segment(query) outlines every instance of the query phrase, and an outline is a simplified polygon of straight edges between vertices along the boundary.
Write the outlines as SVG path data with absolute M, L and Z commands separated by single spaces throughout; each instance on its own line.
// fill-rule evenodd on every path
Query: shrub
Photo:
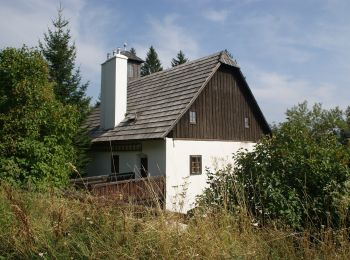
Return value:
M 348 204 L 344 198 L 348 191 L 346 183 L 349 179 L 349 146 L 340 142 L 338 133 L 346 128 L 345 120 L 340 109 L 324 110 L 317 103 L 310 111 L 307 107 L 308 104 L 304 103 L 287 111 L 287 121 L 274 127 L 272 136 L 264 138 L 256 145 L 254 150 L 250 152 L 241 150 L 234 156 L 235 164 L 219 171 L 214 173 L 208 173 L 209 177 L 208 181 L 209 185 L 204 194 L 199 200 L 199 204 L 204 204 L 212 206 L 223 206 L 233 211 L 242 206 L 248 210 L 258 222 L 263 224 L 272 219 L 275 223 L 283 223 L 297 229 L 325 226 L 339 227 L 347 218 Z
M 21 186 L 30 185 L 34 187 L 61 186 L 67 182 L 70 173 L 69 164 L 74 164 L 76 160 L 76 155 L 72 140 L 78 126 L 76 106 L 64 105 L 56 100 L 53 91 L 52 85 L 49 81 L 48 66 L 38 51 L 24 47 L 20 49 L 8 48 L 0 51 L 0 178 Z

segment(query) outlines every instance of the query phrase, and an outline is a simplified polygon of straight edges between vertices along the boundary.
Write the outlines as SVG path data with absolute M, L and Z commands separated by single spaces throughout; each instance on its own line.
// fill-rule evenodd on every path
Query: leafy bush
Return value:
M 14 184 L 25 185 L 33 185 L 37 187 L 43 187 L 47 185 L 62 186 L 68 181 L 70 170 L 69 165 L 75 163 L 76 155 L 73 141 L 78 124 L 76 107 L 69 105 L 64 105 L 56 100 L 53 91 L 53 87 L 49 80 L 48 68 L 46 63 L 39 52 L 34 50 L 24 47 L 20 49 L 8 48 L 0 51 L 0 174 L 0 179 L 4 179 Z
M 349 179 L 349 165 L 350 151 L 349 146 L 340 139 L 340 133 L 347 129 L 346 121 L 343 114 L 339 109 L 325 110 L 317 103 L 310 111 L 304 103 L 287 111 L 287 121 L 274 127 L 272 136 L 264 138 L 256 145 L 254 150 L 250 152 L 242 150 L 235 155 L 235 164 L 215 173 L 209 173 L 209 187 L 199 201 L 200 204 L 223 206 L 233 211 L 244 207 L 261 223 L 271 220 L 281 223 L 285 223 L 296 229 L 326 226 L 341 226 L 347 217 L 348 204 L 344 198 L 348 191 L 346 183 Z

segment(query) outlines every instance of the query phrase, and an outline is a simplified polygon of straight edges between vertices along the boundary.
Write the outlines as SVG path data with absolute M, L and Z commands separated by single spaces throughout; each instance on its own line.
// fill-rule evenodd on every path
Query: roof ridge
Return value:
M 181 67 L 192 64 L 196 62 L 198 62 L 207 59 L 217 56 L 219 56 L 218 59 L 218 63 L 220 60 L 220 56 L 218 55 L 222 54 L 223 51 L 220 51 L 213 54 L 209 55 L 208 55 L 204 57 L 199 58 L 195 60 L 190 61 L 176 66 L 174 67 L 168 68 L 164 70 L 156 72 L 153 73 L 145 76 L 143 76 L 134 80 L 133 81 L 133 82 L 136 81 L 143 79 L 149 78 L 151 76 L 158 75 L 165 72 L 169 72 L 170 71 L 178 68 Z

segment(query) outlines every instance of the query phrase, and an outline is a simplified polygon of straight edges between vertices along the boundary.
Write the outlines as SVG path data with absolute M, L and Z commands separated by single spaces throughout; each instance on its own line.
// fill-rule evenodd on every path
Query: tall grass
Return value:
M 67 259 L 71 258 L 110 259 L 243 259 L 349 259 L 350 253 L 349 233 L 347 229 L 333 230 L 320 230 L 318 234 L 308 232 L 296 233 L 291 230 L 273 227 L 255 227 L 252 219 L 244 213 L 235 216 L 223 210 L 209 213 L 205 215 L 196 211 L 193 216 L 186 218 L 180 215 L 162 211 L 158 209 L 150 209 L 132 205 L 123 206 L 117 205 L 110 201 L 96 198 L 82 192 L 68 195 L 58 191 L 54 191 L 43 193 L 37 193 L 14 189 L 6 185 L 0 185 L 0 258 L 26 258 Z

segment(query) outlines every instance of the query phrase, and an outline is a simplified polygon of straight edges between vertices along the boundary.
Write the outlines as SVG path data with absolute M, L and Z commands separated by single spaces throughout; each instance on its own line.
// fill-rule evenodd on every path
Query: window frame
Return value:
M 191 155 L 190 154 L 189 159 L 190 175 L 201 175 L 202 173 L 202 155 Z M 199 166 L 193 166 L 192 163 L 199 163 Z M 199 170 L 195 171 L 193 171 L 194 167 L 199 168 Z
M 195 124 L 197 123 L 196 116 L 196 111 L 189 111 L 189 123 L 191 124 Z
M 127 75 L 128 73 L 128 77 L 134 77 L 134 67 L 132 63 L 128 63 L 127 70 L 128 68 Z
M 244 126 L 246 129 L 250 128 L 249 119 L 249 117 L 245 117 L 244 120 Z

